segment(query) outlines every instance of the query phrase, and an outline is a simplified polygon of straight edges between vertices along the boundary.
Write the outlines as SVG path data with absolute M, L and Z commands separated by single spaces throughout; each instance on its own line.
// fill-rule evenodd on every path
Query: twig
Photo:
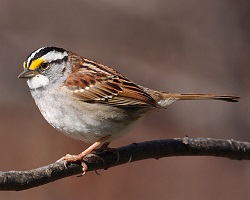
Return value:
M 101 169 L 107 169 L 111 167 L 141 160 L 153 158 L 157 159 L 165 157 L 178 156 L 213 156 L 222 157 L 239 160 L 250 160 L 250 142 L 241 142 L 232 140 L 228 140 L 204 138 L 199 138 L 193 139 L 185 137 L 186 138 L 181 138 L 149 141 L 141 143 L 136 143 L 126 146 L 118 148 L 112 151 L 106 151 L 98 152 L 87 155 L 84 159 L 84 164 L 85 172 Z M 65 168 L 64 162 L 57 162 L 46 166 L 26 171 L 18 171 L 0 172 L 0 190 L 13 190 L 17 191 L 32 188 L 70 176 L 83 173 L 81 163 L 70 163 Z

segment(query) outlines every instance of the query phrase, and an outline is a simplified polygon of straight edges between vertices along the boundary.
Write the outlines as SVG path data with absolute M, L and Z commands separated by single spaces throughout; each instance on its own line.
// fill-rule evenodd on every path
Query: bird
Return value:
M 42 115 L 50 125 L 67 136 L 84 142 L 90 144 L 89 148 L 77 155 L 73 155 L 67 154 L 60 159 L 67 163 L 69 162 L 82 161 L 85 156 L 99 147 L 108 147 L 109 143 L 124 135 L 129 132 L 131 126 L 139 119 L 155 111 L 166 108 L 171 104 L 179 100 L 220 100 L 230 102 L 237 102 L 240 98 L 237 96 L 216 94 L 174 93 L 164 92 L 155 90 L 139 85 L 112 68 L 89 59 L 80 56 L 68 50 L 62 48 L 50 46 L 46 46 L 38 49 L 32 52 L 23 63 L 23 70 L 18 77 L 28 80 L 26 81 L 32 96 Z

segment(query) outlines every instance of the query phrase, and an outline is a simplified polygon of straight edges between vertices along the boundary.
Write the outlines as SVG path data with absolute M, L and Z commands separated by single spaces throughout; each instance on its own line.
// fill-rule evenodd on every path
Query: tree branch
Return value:
M 39 168 L 26 171 L 18 171 L 0 172 L 0 190 L 14 190 L 18 191 L 27 189 L 45 184 L 70 176 L 83 173 L 82 169 L 83 167 L 86 172 L 101 169 L 108 169 L 108 168 L 136 161 L 153 158 L 157 159 L 165 157 L 178 156 L 213 156 L 239 160 L 250 160 L 250 142 L 241 142 L 232 140 L 228 140 L 204 138 L 193 139 L 185 137 L 186 138 L 181 138 L 149 141 L 141 143 L 136 143 L 126 146 L 118 148 L 112 151 L 106 151 L 98 152 L 87 155 L 84 159 L 84 163 L 82 168 L 81 163 L 70 163 L 65 166 L 63 162 L 58 162 Z

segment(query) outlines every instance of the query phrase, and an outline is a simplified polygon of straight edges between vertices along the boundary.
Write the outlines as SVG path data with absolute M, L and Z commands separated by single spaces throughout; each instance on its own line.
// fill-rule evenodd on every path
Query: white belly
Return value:
M 87 103 L 82 101 L 74 100 L 67 96 L 63 96 L 47 94 L 42 97 L 35 99 L 36 103 L 45 119 L 55 128 L 66 135 L 75 139 L 83 141 L 87 143 L 93 143 L 102 137 L 107 136 L 111 136 L 108 142 L 122 136 L 128 132 L 128 129 L 131 125 L 135 121 L 145 114 L 149 110 L 143 110 L 136 108 L 123 109 L 123 108 L 114 107 L 102 104 L 92 103 Z M 36 90 L 33 90 L 31 95 L 35 96 Z

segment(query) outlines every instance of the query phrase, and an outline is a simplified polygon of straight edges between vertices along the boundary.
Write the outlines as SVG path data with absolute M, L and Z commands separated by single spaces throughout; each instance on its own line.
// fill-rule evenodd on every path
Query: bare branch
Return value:
M 250 160 L 250 142 L 241 142 L 232 140 L 228 140 L 204 138 L 193 139 L 185 137 L 186 138 L 181 138 L 151 141 L 140 143 L 136 143 L 126 146 L 118 148 L 112 151 L 108 151 L 98 152 L 87 155 L 84 159 L 84 168 L 86 172 L 101 169 L 107 169 L 111 167 L 141 160 L 153 158 L 157 159 L 165 157 L 176 156 L 213 156 L 222 157 L 239 160 Z M 23 190 L 49 183 L 66 177 L 82 173 L 82 165 L 79 163 L 69 163 L 66 168 L 63 162 L 57 162 L 47 166 L 27 171 L 18 171 L 0 172 L 0 190 L 17 190 L 15 191 Z

